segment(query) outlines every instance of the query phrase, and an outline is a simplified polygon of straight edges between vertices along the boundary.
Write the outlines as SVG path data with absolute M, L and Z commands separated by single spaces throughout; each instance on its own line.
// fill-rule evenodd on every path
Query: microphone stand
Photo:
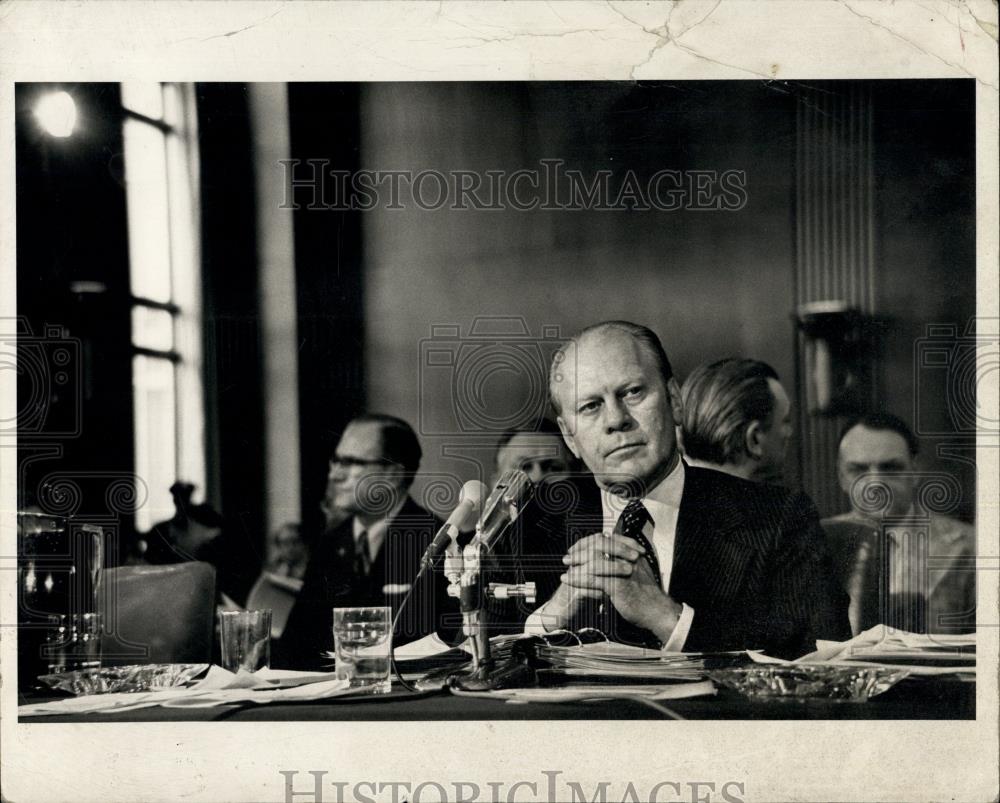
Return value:
M 446 572 L 452 582 L 448 589 L 450 596 L 458 596 L 463 614 L 463 632 L 471 641 L 473 653 L 471 669 L 454 673 L 449 680 L 450 685 L 463 691 L 482 691 L 517 686 L 534 685 L 534 670 L 528 665 L 527 656 L 515 652 L 507 658 L 499 659 L 491 655 L 487 614 L 487 600 L 492 599 L 506 599 L 521 598 L 530 604 L 535 602 L 536 589 L 534 582 L 518 584 L 486 583 L 485 579 L 493 553 L 490 545 L 497 542 L 512 524 L 518 513 L 514 508 L 510 519 L 500 532 L 491 538 L 484 537 L 480 523 L 474 538 L 465 548 L 461 560 L 461 573 L 456 584 L 454 580 L 457 563 L 453 556 L 451 565 L 446 564 Z

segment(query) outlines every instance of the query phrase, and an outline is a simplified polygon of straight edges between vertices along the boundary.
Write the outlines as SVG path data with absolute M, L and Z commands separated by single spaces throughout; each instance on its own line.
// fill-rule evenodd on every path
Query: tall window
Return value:
M 147 500 L 136 512 L 136 526 L 141 532 L 174 513 L 169 487 L 178 480 L 194 483 L 204 490 L 205 472 L 201 329 L 201 311 L 196 122 L 193 85 L 134 81 L 121 84 L 130 270 L 137 499 Z

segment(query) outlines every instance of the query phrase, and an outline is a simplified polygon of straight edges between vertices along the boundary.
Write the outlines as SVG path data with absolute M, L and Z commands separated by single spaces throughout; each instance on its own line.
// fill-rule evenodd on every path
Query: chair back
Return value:
M 281 637 L 291 611 L 295 604 L 297 597 L 297 591 L 294 587 L 294 582 L 284 578 L 274 578 L 269 574 L 265 572 L 258 579 L 248 594 L 246 606 L 247 610 L 270 609 L 272 613 L 271 635 L 274 640 Z M 284 584 L 279 584 L 279 580 L 284 580 Z M 301 581 L 297 582 L 301 587 Z
M 154 663 L 206 663 L 211 661 L 215 605 L 215 568 L 208 563 L 188 562 L 168 565 L 119 567 L 105 571 L 99 581 L 97 598 L 104 617 L 104 635 L 102 639 L 102 661 L 105 666 Z

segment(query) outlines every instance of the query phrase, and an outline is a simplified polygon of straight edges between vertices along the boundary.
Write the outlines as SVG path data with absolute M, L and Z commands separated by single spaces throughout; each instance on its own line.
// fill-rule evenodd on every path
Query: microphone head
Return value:
M 488 494 L 487 486 L 483 482 L 476 480 L 468 480 L 462 487 L 460 494 L 460 504 L 468 501 L 477 506 L 481 505 L 483 500 Z
M 534 486 L 526 473 L 521 470 L 515 469 L 504 473 L 498 485 L 505 484 L 503 498 L 506 503 L 518 509 L 531 498 L 534 492 Z
M 461 490 L 458 504 L 448 522 L 464 533 L 470 530 L 475 526 L 481 512 L 484 498 L 488 495 L 488 490 L 484 483 L 477 480 L 469 480 L 463 486 Z
M 517 517 L 521 509 L 531 499 L 534 492 L 534 486 L 524 471 L 514 469 L 503 473 L 495 485 L 484 505 L 476 526 L 478 540 L 488 547 L 496 536 Z

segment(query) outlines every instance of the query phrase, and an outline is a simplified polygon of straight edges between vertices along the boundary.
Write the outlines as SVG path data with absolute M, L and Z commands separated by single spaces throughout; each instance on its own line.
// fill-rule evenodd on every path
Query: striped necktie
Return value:
M 658 586 L 661 584 L 661 574 L 656 553 L 651 542 L 643 533 L 643 528 L 650 519 L 649 513 L 640 500 L 634 498 L 627 505 L 620 516 L 613 533 L 635 540 L 646 550 L 645 557 L 649 564 Z
M 370 575 L 372 561 L 367 530 L 362 530 L 357 539 L 356 549 L 358 564 L 358 568 L 361 574 L 366 577 Z

